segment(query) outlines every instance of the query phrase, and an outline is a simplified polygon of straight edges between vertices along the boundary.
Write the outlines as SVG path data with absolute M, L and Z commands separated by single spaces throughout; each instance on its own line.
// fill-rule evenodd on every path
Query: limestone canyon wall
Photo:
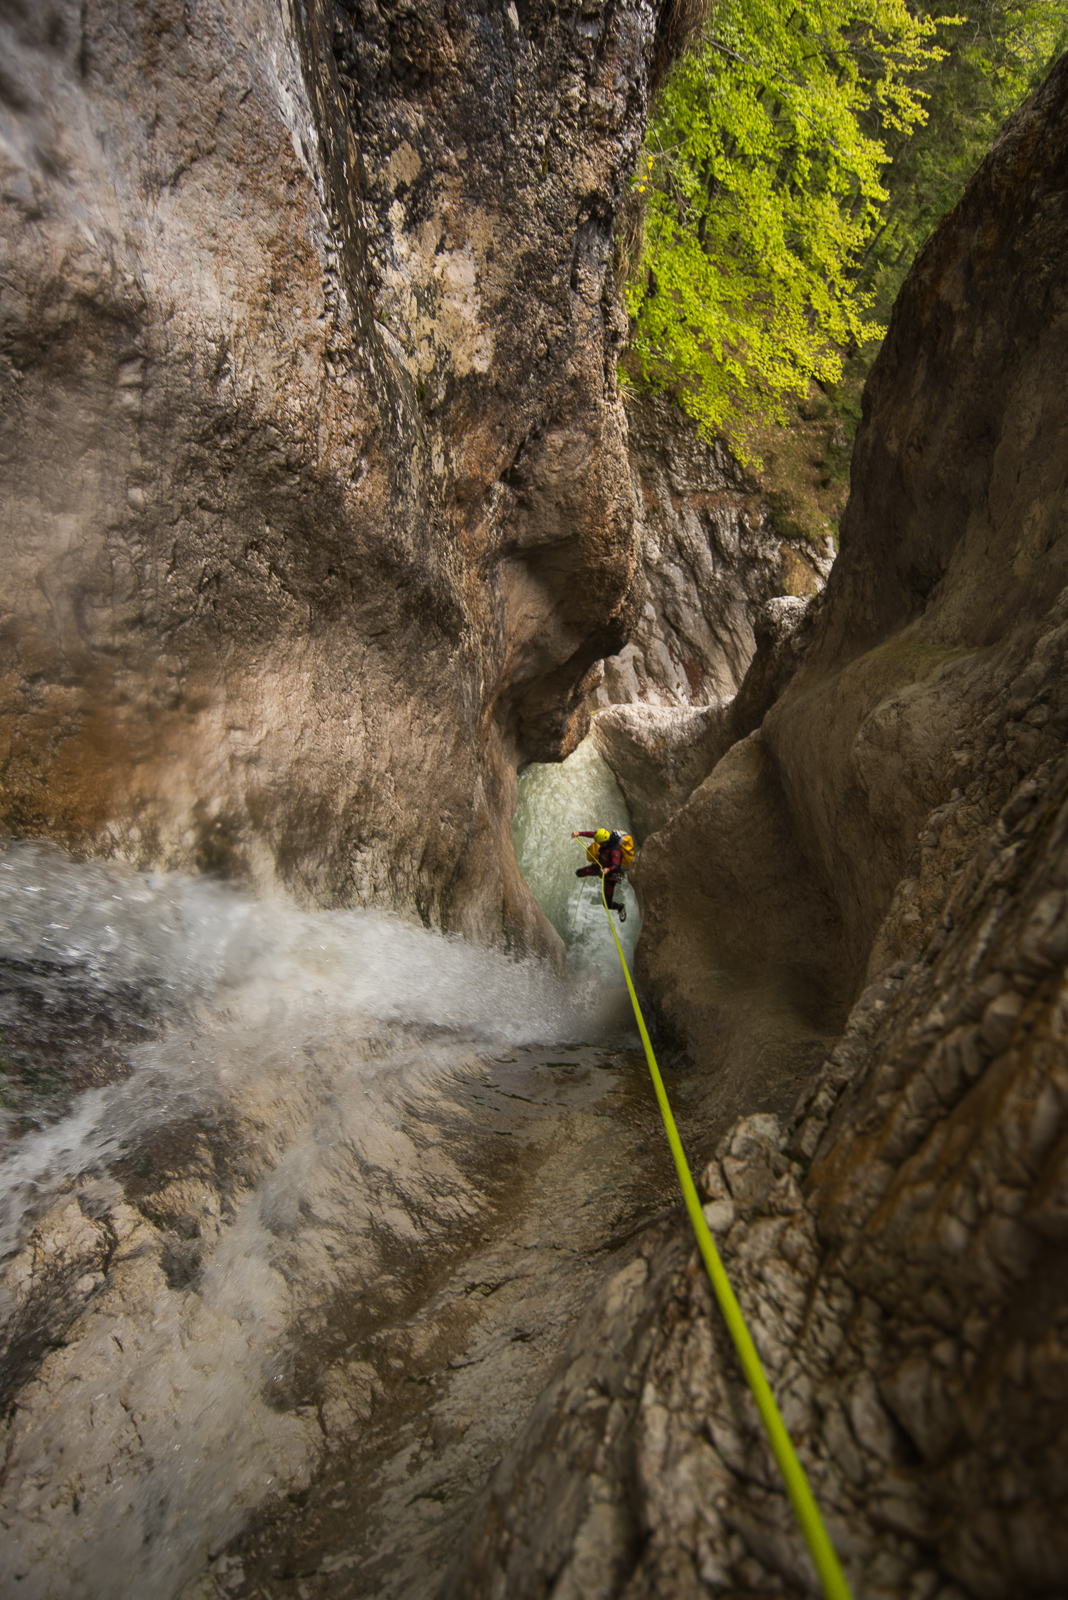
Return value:
M 640 544 L 657 572 L 635 647 L 607 672 L 606 691 L 632 703 L 611 737 L 642 758 L 640 977 L 663 1029 L 696 1070 L 671 1075 L 684 1120 L 703 1132 L 708 1213 L 858 1595 L 868 1600 L 1058 1600 L 1068 1587 L 1064 1521 L 1066 1038 L 1068 490 L 1068 59 L 1012 123 L 911 273 L 868 389 L 840 555 L 822 600 L 778 599 L 775 545 L 725 461 L 702 507 L 703 456 L 685 441 L 665 464 L 653 415 L 636 411 L 630 466 L 614 368 L 623 332 L 610 274 L 613 218 L 638 146 L 659 22 L 652 5 L 357 4 L 8 2 L 0 13 L 2 150 L 0 756 L 5 827 L 143 863 L 221 868 L 317 902 L 392 905 L 480 939 L 552 948 L 553 937 L 518 875 L 508 837 L 518 764 L 563 753 L 583 731 L 599 658 L 617 656 L 644 602 Z M 639 1237 L 595 1302 L 483 1501 L 442 1593 L 640 1600 L 814 1592 L 786 1504 L 681 1221 L 671 1214 Z M 694 607 L 680 552 L 718 596 Z M 757 570 L 723 575 L 736 547 Z
M 1059 749 L 1065 732 L 1058 701 L 1032 704 L 1040 688 L 1059 681 L 1056 604 L 1068 577 L 1064 519 L 1066 410 L 1063 395 L 1062 219 L 1063 135 L 1055 73 L 1038 104 L 1009 129 L 913 269 L 867 391 L 840 551 L 800 667 L 750 738 L 735 747 L 642 857 L 657 932 L 646 942 L 648 975 L 681 1017 L 701 1001 L 682 952 L 692 927 L 704 927 L 701 957 L 728 1001 L 733 984 L 765 966 L 802 1034 L 818 1014 L 833 1033 L 866 980 L 923 947 L 960 870 L 1017 785 Z M 730 922 L 738 890 L 755 869 L 768 874 L 781 901 L 746 930 Z M 668 863 L 682 836 L 715 839 L 678 891 L 667 886 Z M 774 953 L 780 944 L 806 954 L 795 974 L 812 1015 L 785 994 L 792 979 Z M 824 907 L 826 935 L 810 939 L 814 903 Z M 752 843 L 722 821 L 741 811 Z M 682 1026 L 693 1036 L 706 1031 L 694 1013 Z M 923 842 L 933 827 L 941 845 Z
M 756 732 L 735 745 L 672 820 L 645 843 L 635 872 L 644 900 L 641 976 L 700 1071 L 672 1076 L 680 1103 L 749 1113 L 726 1129 L 702 1177 L 707 1212 L 854 1589 L 865 1600 L 1054 1600 L 1068 1589 L 1065 1517 L 1066 1281 L 1068 885 L 1068 390 L 1068 56 L 1014 119 L 913 268 L 868 387 L 842 546 L 805 659 Z M 818 1593 L 700 1265 L 682 1224 L 666 1223 L 603 1293 L 488 1498 L 480 1531 L 449 1592 L 576 1595 L 605 1572 L 604 1594 L 644 1597 Z M 553 1577 L 522 1567 L 520 1549 L 551 1550 Z
M 646 589 L 640 613 L 624 649 L 605 662 L 604 678 L 590 699 L 598 707 L 638 704 L 672 708 L 709 706 L 736 695 L 755 651 L 754 611 L 773 596 L 811 594 L 822 588 L 834 554 L 817 550 L 799 535 L 778 533 L 764 496 L 722 441 L 704 441 L 690 418 L 661 395 L 631 390 L 626 396 L 628 447 Z
M 517 763 L 564 752 L 583 731 L 591 665 L 621 646 L 636 606 L 638 562 L 615 366 L 623 330 L 610 263 L 614 215 L 641 136 L 657 22 L 655 6 L 499 4 L 472 13 L 446 3 L 179 4 L 11 3 L 2 8 L 2 266 L 0 270 L 0 649 L 0 809 L 7 829 L 146 863 L 225 869 L 319 902 L 391 905 L 483 939 L 551 946 L 554 938 L 517 873 L 508 837 Z
M 833 548 L 818 550 L 797 532 L 778 532 L 770 505 L 756 483 L 723 443 L 701 439 L 692 420 L 662 396 L 633 390 L 627 394 L 628 448 L 645 585 L 639 614 L 624 649 L 604 662 L 603 676 L 590 697 L 595 741 L 622 785 L 638 840 L 659 828 L 711 770 L 732 742 L 758 724 L 771 697 L 766 679 L 778 679 L 787 641 L 806 627 L 833 562 Z

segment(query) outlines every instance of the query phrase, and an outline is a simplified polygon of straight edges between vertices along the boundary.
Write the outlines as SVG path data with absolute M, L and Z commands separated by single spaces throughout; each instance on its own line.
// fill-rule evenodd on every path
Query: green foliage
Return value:
M 925 115 L 912 79 L 942 56 L 930 19 L 915 17 L 901 0 L 718 0 L 695 47 L 682 58 L 662 90 L 648 136 L 645 165 L 635 183 L 646 204 L 645 247 L 626 296 L 633 323 L 631 350 L 645 380 L 671 389 L 706 431 L 735 430 L 744 417 L 776 410 L 785 395 L 803 393 L 812 379 L 832 383 L 841 370 L 840 346 L 865 343 L 880 332 L 867 315 L 871 295 L 854 282 L 858 258 L 877 227 L 887 196 L 880 177 L 888 158 L 882 136 L 891 131 L 904 139 Z
M 943 215 L 954 205 L 1006 119 L 1036 85 L 1068 42 L 1068 13 L 1063 0 L 964 0 L 962 22 L 953 28 L 939 27 L 937 38 L 944 51 L 943 59 L 924 70 L 918 85 L 926 96 L 927 120 L 908 136 L 891 141 L 891 161 L 882 178 L 889 195 L 882 222 L 865 249 L 858 277 L 862 290 L 873 295 L 877 314 L 884 320 L 911 262 Z
M 851 439 L 857 400 L 892 303 L 911 262 L 943 214 L 951 209 L 1003 123 L 1068 44 L 1068 11 L 1063 0 L 958 0 L 959 15 L 931 19 L 916 0 L 835 0 L 797 5 L 793 0 L 713 0 L 702 31 L 662 87 L 633 196 L 644 213 L 644 233 L 631 206 L 622 252 L 633 263 L 625 293 L 632 323 L 630 373 L 673 393 L 707 433 L 726 432 L 744 460 L 753 458 L 759 434 L 817 381 Z

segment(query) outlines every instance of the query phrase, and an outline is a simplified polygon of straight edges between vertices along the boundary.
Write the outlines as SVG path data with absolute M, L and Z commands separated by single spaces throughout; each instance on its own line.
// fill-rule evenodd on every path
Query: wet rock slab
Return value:
M 295 1506 L 274 1506 L 183 1593 L 184 1600 L 220 1595 L 413 1597 L 431 1592 L 462 1542 L 479 1493 L 535 1403 L 588 1297 L 604 1279 L 636 1281 L 637 1242 L 652 1213 L 675 1202 L 668 1158 L 652 1139 L 654 1118 L 640 1061 L 589 1049 L 572 1049 L 548 1062 L 539 1051 L 524 1051 L 511 1061 L 489 1063 L 484 1077 L 461 1089 L 457 1100 L 471 1120 L 460 1136 L 480 1148 L 479 1171 L 500 1168 L 500 1188 L 489 1208 L 472 1219 L 471 1236 L 421 1264 L 419 1289 L 374 1284 L 361 1308 L 337 1306 L 328 1317 L 333 1360 L 323 1344 L 304 1358 L 322 1361 L 320 1414 L 327 1437 L 324 1464 Z M 508 1142 L 503 1154 L 485 1155 L 485 1141 Z
M 521 1050 L 461 1067 L 441 1090 L 414 1090 L 395 1104 L 410 1165 L 390 1171 L 385 1151 L 342 1149 L 291 1215 L 276 1181 L 301 1113 L 287 1131 L 273 1116 L 159 1126 L 101 1175 L 78 1178 L 54 1199 L 5 1273 L 21 1315 L 62 1321 L 61 1336 L 16 1370 L 18 1322 L 9 1320 L 6 1509 L 13 1558 L 28 1594 L 65 1594 L 88 1580 L 102 1593 L 173 1593 L 185 1578 L 184 1595 L 417 1595 L 446 1567 L 476 1499 L 548 1378 L 577 1316 L 599 1282 L 628 1270 L 649 1217 L 674 1205 L 674 1185 L 641 1062 L 598 1047 Z M 116 1550 L 131 1548 L 119 1588 L 92 1553 L 107 1526 L 108 1572 Z M 256 1242 L 265 1222 L 272 1238 L 265 1258 Z

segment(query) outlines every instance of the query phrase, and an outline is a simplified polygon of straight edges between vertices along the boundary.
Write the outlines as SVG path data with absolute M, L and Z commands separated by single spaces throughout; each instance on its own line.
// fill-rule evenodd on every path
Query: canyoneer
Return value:
M 617 911 L 621 923 L 626 921 L 626 909 L 622 901 L 616 903 L 614 894 L 633 858 L 634 852 L 634 841 L 628 833 L 600 828 L 596 830 L 573 831 L 571 837 L 591 840 L 585 849 L 590 864 L 575 871 L 578 878 L 604 876 L 607 909 Z

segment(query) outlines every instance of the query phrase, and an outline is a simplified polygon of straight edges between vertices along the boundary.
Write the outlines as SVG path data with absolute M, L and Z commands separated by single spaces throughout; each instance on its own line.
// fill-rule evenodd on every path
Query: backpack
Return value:
M 625 872 L 630 866 L 633 860 L 635 852 L 635 846 L 632 836 L 628 833 L 617 831 L 612 831 L 606 845 L 611 848 L 618 848 L 621 853 L 621 870 Z M 586 855 L 590 862 L 596 865 L 600 865 L 600 851 L 604 846 L 598 846 L 595 840 L 591 840 L 586 849 Z
M 627 832 L 614 831 L 610 842 L 614 842 L 621 852 L 621 866 L 624 871 L 628 870 L 634 860 L 635 846 L 632 836 Z

